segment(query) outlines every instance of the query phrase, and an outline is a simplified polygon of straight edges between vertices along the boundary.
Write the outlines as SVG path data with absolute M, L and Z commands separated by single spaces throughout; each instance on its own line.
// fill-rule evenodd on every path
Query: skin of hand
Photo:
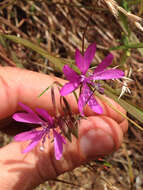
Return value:
M 0 149 L 0 190 L 30 190 L 46 180 L 53 179 L 57 176 L 67 171 L 69 171 L 80 165 L 98 157 L 112 153 L 119 148 L 122 142 L 124 133 L 128 130 L 128 121 L 101 101 L 98 100 L 104 111 L 102 115 L 98 115 L 90 110 L 90 108 L 86 107 L 85 111 L 87 118 L 81 120 L 79 128 L 79 138 L 77 139 L 73 138 L 72 143 L 67 142 L 64 146 L 64 151 L 61 160 L 56 160 L 54 156 L 54 146 L 47 138 L 45 147 L 46 147 L 44 151 L 40 151 L 39 146 L 37 146 L 27 154 L 22 154 L 21 151 L 27 146 L 29 142 L 12 142 Z M 0 120 L 9 117 L 14 113 L 20 109 L 18 102 L 25 104 L 33 109 L 39 107 L 46 109 L 50 115 L 54 114 L 50 91 L 47 92 L 39 98 L 37 96 L 50 85 L 55 81 L 57 81 L 63 84 L 67 81 L 39 73 L 22 69 L 7 67 L 0 67 L 0 98 L 1 102 L 0 111 Z M 74 113 L 78 112 L 77 104 L 73 95 L 71 94 L 66 97 Z M 57 106 L 60 112 L 60 96 L 58 90 L 55 90 Z M 125 110 L 112 100 L 108 98 L 109 101 L 120 111 L 125 114 Z

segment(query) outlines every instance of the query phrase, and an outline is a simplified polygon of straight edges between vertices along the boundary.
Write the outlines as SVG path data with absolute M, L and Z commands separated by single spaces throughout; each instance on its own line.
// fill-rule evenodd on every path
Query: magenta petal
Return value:
M 70 83 L 66 83 L 61 89 L 60 92 L 61 96 L 64 96 L 70 93 L 76 89 L 76 87 L 77 89 L 80 83 L 78 82 L 68 82 Z
M 18 104 L 28 113 L 22 112 L 24 113 L 15 113 L 12 117 L 13 119 L 19 122 L 29 123 L 38 124 L 39 124 L 43 122 L 38 116 L 34 111 L 33 113 L 33 110 L 27 106 L 21 103 Z
M 34 113 L 32 109 L 24 104 L 20 102 L 17 104 L 19 104 L 21 108 L 24 108 L 22 109 L 29 113 Z
M 82 56 L 82 55 L 78 49 L 76 51 L 75 56 L 76 64 L 80 70 L 83 75 L 86 74 L 87 71 L 94 57 L 96 50 L 96 44 L 94 43 L 90 45 L 89 45 L 84 54 L 84 56 Z
M 41 124 L 43 122 L 34 112 L 32 113 L 15 113 L 12 117 L 13 119 L 19 122 L 29 123 L 36 124 Z
M 80 80 L 80 78 L 78 74 L 67 65 L 66 64 L 63 68 L 64 75 L 66 76 L 67 80 L 71 81 L 69 82 L 74 82 Z
M 75 58 L 76 64 L 80 71 L 83 72 L 84 70 L 83 66 L 84 68 L 84 58 L 81 53 L 78 49 L 76 49 L 75 56 Z
M 102 108 L 95 98 L 96 97 L 92 96 L 91 97 L 88 102 L 87 104 L 88 104 L 93 111 L 99 114 L 102 114 L 103 113 L 103 109 Z
M 88 86 L 85 84 L 83 84 L 82 88 L 81 93 L 78 100 L 78 105 L 79 111 L 82 116 L 84 116 L 84 111 L 83 113 L 84 106 L 85 106 L 87 102 L 89 97 L 88 92 Z
M 94 80 L 102 80 L 115 79 L 122 78 L 124 76 L 124 72 L 118 69 L 108 69 L 110 70 L 105 70 L 105 71 L 93 74 L 93 76 L 91 78 Z
M 82 90 L 79 98 L 78 103 L 79 110 L 81 115 L 84 116 L 83 110 L 85 105 L 88 104 L 93 111 L 99 114 L 101 114 L 103 112 L 102 108 L 98 103 L 94 97 L 94 94 L 93 96 L 92 92 L 87 85 L 88 84 L 84 84 L 82 88 Z
M 94 73 L 102 72 L 103 71 L 111 64 L 113 59 L 113 55 L 111 54 L 109 54 L 109 55 L 105 57 L 105 58 L 97 67 L 94 71 Z
M 40 140 L 36 140 L 38 141 L 32 141 L 22 152 L 22 153 L 26 153 L 30 151 L 37 145 Z
M 84 113 L 83 110 L 86 103 L 86 101 L 85 97 L 81 94 L 78 100 L 78 105 L 79 111 L 82 117 L 83 115 L 84 117 Z
M 16 135 L 14 138 L 15 141 L 23 141 L 30 140 L 36 137 L 37 136 L 39 136 L 41 132 L 40 130 L 38 131 L 34 129 L 35 130 L 32 130 L 24 132 L 21 133 Z
M 33 138 L 32 138 L 30 143 L 24 151 L 22 151 L 22 153 L 26 153 L 33 149 L 38 143 L 42 138 L 44 134 L 44 132 L 42 129 L 41 131 L 37 131 L 37 132 Z
M 63 142 L 65 145 L 65 141 L 63 137 L 58 133 L 54 130 L 53 129 L 54 138 L 54 142 L 55 156 L 57 160 L 60 160 L 62 156 L 63 150 Z
M 85 74 L 87 71 L 91 63 L 94 58 L 96 50 L 96 43 L 93 43 L 89 45 L 84 54 L 84 70 L 83 74 Z
M 47 111 L 41 108 L 36 108 L 37 113 L 44 119 L 50 123 L 52 126 L 53 124 L 53 118 L 49 115 Z

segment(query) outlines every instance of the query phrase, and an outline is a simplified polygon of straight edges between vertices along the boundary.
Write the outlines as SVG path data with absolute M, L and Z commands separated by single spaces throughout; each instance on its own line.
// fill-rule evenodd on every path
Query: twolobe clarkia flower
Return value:
M 58 132 L 57 132 L 55 124 L 53 118 L 48 114 L 46 110 L 40 108 L 36 108 L 36 110 L 37 114 L 27 106 L 21 103 L 18 104 L 23 108 L 23 110 L 27 112 L 17 113 L 16 112 L 13 116 L 13 119 L 19 122 L 29 123 L 34 124 L 38 124 L 43 128 L 39 129 L 35 129 L 25 132 L 19 134 L 14 137 L 14 140 L 17 141 L 25 141 L 29 140 L 31 141 L 24 151 L 22 152 L 25 153 L 26 153 L 33 149 L 41 140 L 42 146 L 39 148 L 43 150 L 44 148 L 44 144 L 47 137 L 50 138 L 51 132 L 52 130 L 53 134 L 54 144 L 55 156 L 57 160 L 61 160 L 60 159 L 62 156 L 63 148 L 63 144 L 65 144 L 65 140 L 63 136 Z
M 96 51 L 96 44 L 94 43 L 90 45 L 89 45 L 84 54 L 83 56 L 77 48 L 75 55 L 75 60 L 76 64 L 80 71 L 80 75 L 72 69 L 67 65 L 64 66 L 63 70 L 64 74 L 69 82 L 65 84 L 62 88 L 60 92 L 62 96 L 64 96 L 72 92 L 78 88 L 79 86 L 81 89 L 78 101 L 78 105 L 81 115 L 84 115 L 83 110 L 84 107 L 87 103 L 93 111 L 99 114 L 103 112 L 102 108 L 97 101 L 94 96 L 94 94 L 90 88 L 90 86 L 96 89 L 100 92 L 102 91 L 103 93 L 103 89 L 100 87 L 99 80 L 115 79 L 124 77 L 124 72 L 118 69 L 106 69 L 111 63 L 113 58 L 113 54 L 110 54 L 100 63 L 94 71 L 93 73 L 89 72 L 88 71 L 88 70 L 93 59 Z

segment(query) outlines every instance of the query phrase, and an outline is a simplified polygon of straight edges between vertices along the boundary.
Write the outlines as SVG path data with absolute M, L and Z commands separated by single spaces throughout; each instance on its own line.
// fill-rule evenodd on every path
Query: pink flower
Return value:
M 88 70 L 93 59 L 96 51 L 96 44 L 94 43 L 90 45 L 89 45 L 85 52 L 83 57 L 82 55 L 78 49 L 76 50 L 75 57 L 76 64 L 79 69 L 81 73 L 79 74 L 77 73 L 73 70 L 67 65 L 64 66 L 63 70 L 64 74 L 69 82 L 65 84 L 62 88 L 60 92 L 62 96 L 64 96 L 72 92 L 78 88 L 79 87 L 81 87 L 81 92 L 78 101 L 78 105 L 81 115 L 84 115 L 83 110 L 84 107 L 87 103 L 93 111 L 99 114 L 103 112 L 102 108 L 97 101 L 94 96 L 92 91 L 90 90 L 89 86 L 92 86 L 93 88 L 97 87 L 96 88 L 99 92 L 102 91 L 103 93 L 103 89 L 101 88 L 99 83 L 94 83 L 93 81 L 97 80 L 101 80 L 114 79 L 121 78 L 124 76 L 124 72 L 118 69 L 106 69 L 111 63 L 113 58 L 113 54 L 109 54 L 99 65 L 94 71 L 93 73 L 88 72 Z
M 54 139 L 54 142 L 55 156 L 57 160 L 60 160 L 63 150 L 63 142 L 65 145 L 65 140 L 56 130 L 56 126 L 55 126 L 53 118 L 43 109 L 39 108 L 36 108 L 38 115 L 34 112 L 27 106 L 21 103 L 18 104 L 28 113 L 23 112 L 21 113 L 16 113 L 13 115 L 13 119 L 19 122 L 29 123 L 34 124 L 38 124 L 42 126 L 42 129 L 36 130 L 38 129 L 29 130 L 31 131 L 21 133 L 15 136 L 14 139 L 16 141 L 24 141 L 31 140 L 31 141 L 27 147 L 23 152 L 24 153 L 26 153 L 33 149 L 40 141 L 41 139 L 42 141 L 42 145 L 41 149 L 45 148 L 44 147 L 44 145 L 47 135 L 49 139 L 50 137 L 50 130 L 52 130 Z M 42 118 L 44 119 L 41 119 Z

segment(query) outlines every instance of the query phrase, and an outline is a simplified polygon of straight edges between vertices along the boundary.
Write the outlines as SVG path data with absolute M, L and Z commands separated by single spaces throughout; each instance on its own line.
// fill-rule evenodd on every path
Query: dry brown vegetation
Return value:
M 126 42 L 133 43 L 143 43 L 143 32 L 141 26 L 137 27 L 137 22 L 143 25 L 143 21 L 139 19 L 135 19 L 121 13 L 117 13 L 116 7 L 109 6 L 108 3 L 113 1 L 95 0 L 36 0 L 38 1 L 26 0 L 21 1 L 15 0 L 0 1 L 0 34 L 9 34 L 24 38 L 42 48 L 52 55 L 56 57 L 73 60 L 76 46 L 81 50 L 83 34 L 85 38 L 85 48 L 90 43 L 95 41 L 97 44 L 97 51 L 93 65 L 94 66 L 100 62 L 109 52 L 110 48 L 125 44 Z M 103 161 L 94 161 L 87 165 L 78 168 L 61 176 L 57 180 L 46 182 L 35 189 L 38 190 L 60 190 L 64 189 L 81 190 L 143 190 L 143 133 L 139 130 L 130 124 L 129 129 L 122 146 L 117 152 L 104 158 L 110 165 L 104 168 Z M 63 77 L 61 71 L 57 65 L 53 63 L 39 53 L 28 48 L 18 43 L 13 42 L 4 38 L 0 37 L 0 62 L 3 66 L 8 65 L 14 67 L 20 67 L 56 76 Z M 132 69 L 132 73 L 131 78 L 134 80 L 128 84 L 132 92 L 131 95 L 124 96 L 124 100 L 129 99 L 135 105 L 143 109 L 143 48 L 132 48 L 113 51 L 114 57 L 114 62 L 113 66 L 119 65 L 124 69 L 126 74 Z M 126 3 L 131 12 L 136 15 L 143 17 L 143 0 L 133 1 L 126 0 L 122 1 L 118 0 L 119 5 L 123 7 Z M 9 142 L 9 137 L 4 133 L 0 133 L 0 140 L 1 146 Z

